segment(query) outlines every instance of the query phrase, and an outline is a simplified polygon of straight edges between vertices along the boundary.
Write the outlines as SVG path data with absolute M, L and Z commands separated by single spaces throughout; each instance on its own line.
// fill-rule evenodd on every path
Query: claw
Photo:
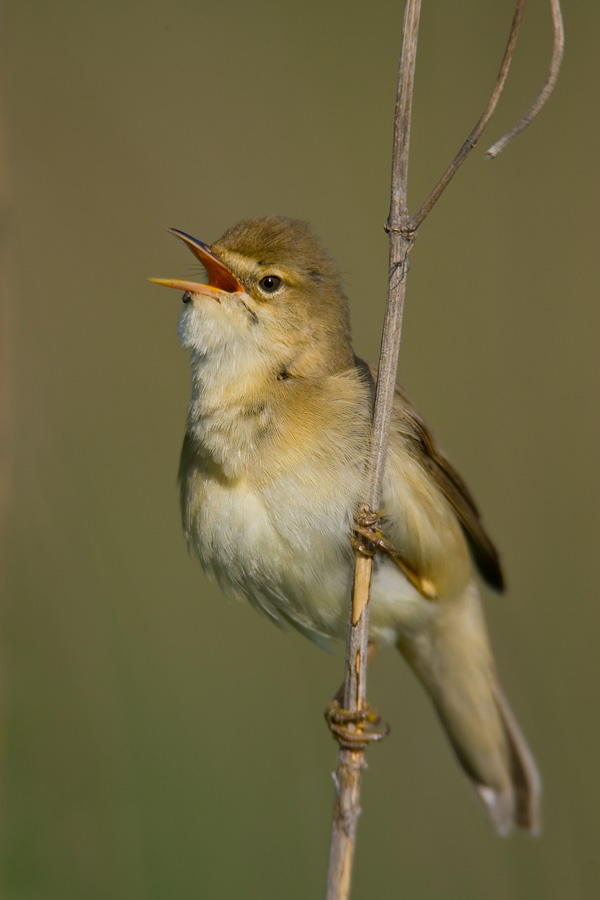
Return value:
M 420 575 L 408 564 L 399 551 L 384 538 L 382 533 L 375 527 L 380 517 L 380 512 L 374 513 L 363 511 L 357 516 L 354 526 L 354 534 L 351 539 L 352 547 L 367 556 L 373 556 L 378 549 L 386 554 L 398 567 L 403 573 L 409 582 L 428 600 L 437 600 L 437 592 L 433 583 L 428 579 Z M 360 541 L 361 536 L 366 541 Z
M 334 698 L 325 710 L 325 719 L 332 734 L 342 748 L 354 751 L 364 750 L 369 744 L 382 741 L 390 732 L 389 724 L 385 723 L 382 729 L 366 731 L 364 729 L 365 725 L 372 727 L 380 725 L 382 717 L 368 705 L 363 709 L 354 711 L 342 709 L 338 700 Z

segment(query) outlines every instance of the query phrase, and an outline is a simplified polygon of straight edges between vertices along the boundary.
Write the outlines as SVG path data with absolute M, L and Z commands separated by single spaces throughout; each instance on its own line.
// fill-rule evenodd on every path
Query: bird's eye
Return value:
M 268 294 L 272 294 L 278 291 L 282 284 L 282 279 L 276 275 L 266 275 L 260 280 L 259 285 L 262 291 Z

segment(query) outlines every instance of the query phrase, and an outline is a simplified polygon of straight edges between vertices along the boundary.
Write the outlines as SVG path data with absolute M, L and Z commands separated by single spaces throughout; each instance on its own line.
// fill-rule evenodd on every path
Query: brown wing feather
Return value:
M 450 504 L 467 538 L 475 562 L 482 576 L 490 586 L 500 591 L 504 590 L 504 580 L 497 550 L 485 530 L 476 504 L 465 482 L 439 447 L 428 427 L 415 410 L 403 391 L 397 387 L 396 392 L 404 414 L 410 424 L 415 448 L 415 455 L 431 476 L 439 489 Z
M 408 439 L 411 443 L 414 456 L 428 473 L 451 506 L 465 534 L 474 560 L 482 576 L 489 585 L 499 591 L 504 590 L 504 580 L 498 553 L 483 526 L 478 508 L 465 482 L 439 447 L 428 427 L 416 411 L 405 393 L 397 385 L 395 404 L 408 426 Z M 362 372 L 366 370 L 373 380 L 376 376 L 376 370 L 357 359 L 356 364 Z

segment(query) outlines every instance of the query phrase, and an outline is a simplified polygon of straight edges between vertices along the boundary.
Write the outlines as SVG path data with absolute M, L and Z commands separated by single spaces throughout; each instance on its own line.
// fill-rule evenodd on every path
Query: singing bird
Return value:
M 244 597 L 278 623 L 288 623 L 319 643 L 345 635 L 353 566 L 350 532 L 363 495 L 375 372 L 352 352 L 348 305 L 337 266 L 305 222 L 277 216 L 242 220 L 211 246 L 177 229 L 170 229 L 201 262 L 208 276 L 208 285 L 180 279 L 151 279 L 184 292 L 178 331 L 183 346 L 191 350 L 192 392 L 179 472 L 183 526 L 189 546 L 227 594 Z M 539 827 L 539 779 L 533 759 L 498 681 L 472 565 L 494 589 L 504 588 L 499 560 L 471 494 L 402 390 L 396 390 L 379 528 L 404 565 L 381 551 L 376 552 L 371 591 L 369 640 L 373 646 L 396 645 L 429 694 L 457 758 L 498 832 L 505 834 L 515 824 L 535 834 Z

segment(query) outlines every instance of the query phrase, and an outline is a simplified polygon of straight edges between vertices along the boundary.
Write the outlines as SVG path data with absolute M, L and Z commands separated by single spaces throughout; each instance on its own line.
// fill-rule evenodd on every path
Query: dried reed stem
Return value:
M 367 491 L 359 516 L 376 521 L 379 512 L 389 435 L 401 334 L 409 255 L 417 227 L 422 223 L 481 136 L 495 109 L 505 84 L 514 52 L 523 14 L 525 0 L 517 0 L 507 46 L 491 96 L 479 120 L 450 164 L 429 195 L 413 216 L 409 216 L 407 205 L 407 182 L 412 103 L 421 0 L 407 0 L 405 12 L 395 117 L 390 211 L 386 226 L 390 242 L 388 293 L 374 406 L 371 445 L 369 450 Z M 349 900 L 357 823 L 360 812 L 360 790 L 361 772 L 365 765 L 364 746 L 349 747 L 341 743 L 334 779 L 336 788 L 326 900 Z M 354 713 L 367 709 L 366 688 L 368 633 L 368 601 L 374 558 L 356 549 L 352 602 L 350 610 L 345 662 L 344 709 Z M 530 111 L 501 142 L 510 140 L 525 127 L 546 101 L 555 83 L 562 56 L 562 23 L 559 0 L 551 0 L 555 26 L 555 47 L 550 73 L 543 90 Z M 348 726 L 360 737 L 361 724 Z
M 401 232 L 402 225 L 407 216 L 407 175 L 411 112 L 421 0 L 408 0 L 406 5 L 395 117 L 392 171 L 392 195 L 388 227 L 390 235 L 390 259 L 388 296 L 374 409 L 372 439 L 368 463 L 370 476 L 365 504 L 367 511 L 376 512 L 379 508 L 387 449 L 401 331 L 407 267 L 407 258 L 412 236 Z M 357 823 L 360 812 L 360 789 L 361 771 L 365 764 L 363 749 L 350 749 L 340 746 L 335 778 L 336 788 L 327 893 L 327 900 L 347 900 L 350 892 Z M 366 707 L 366 691 L 368 624 L 368 601 L 373 559 L 356 550 L 353 594 L 347 639 L 344 707 L 350 711 L 358 711 Z

